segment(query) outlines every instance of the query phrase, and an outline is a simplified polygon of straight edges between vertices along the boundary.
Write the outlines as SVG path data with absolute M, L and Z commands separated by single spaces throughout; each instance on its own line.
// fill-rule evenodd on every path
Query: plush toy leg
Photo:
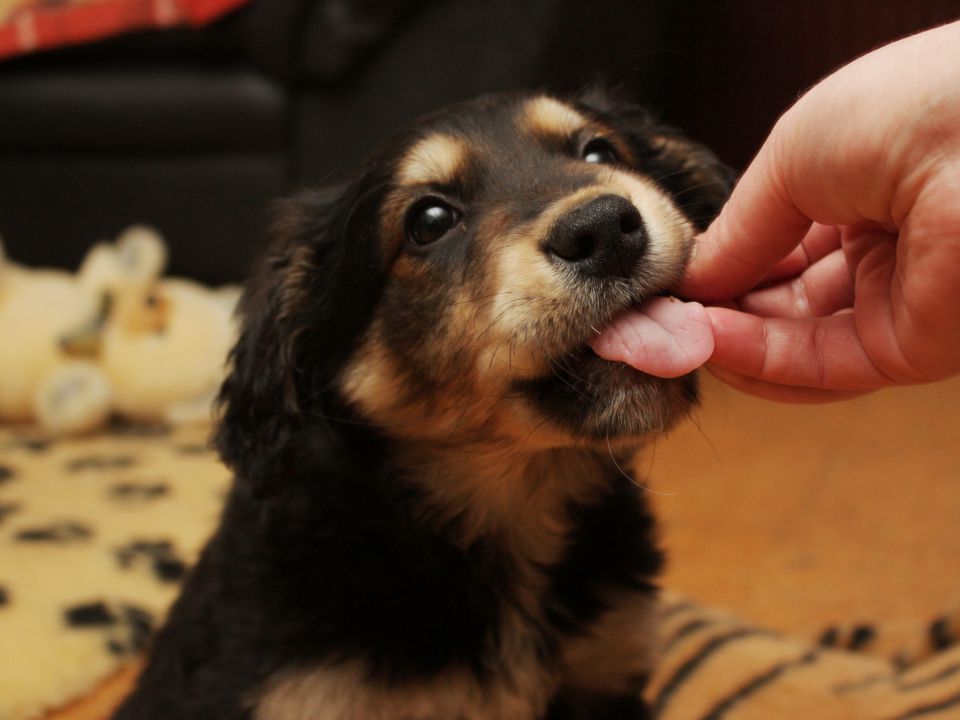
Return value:
M 106 375 L 92 363 L 79 361 L 65 363 L 54 371 L 42 384 L 35 399 L 35 413 L 42 428 L 49 433 L 59 435 L 89 431 L 102 424 L 110 414 L 112 395 Z

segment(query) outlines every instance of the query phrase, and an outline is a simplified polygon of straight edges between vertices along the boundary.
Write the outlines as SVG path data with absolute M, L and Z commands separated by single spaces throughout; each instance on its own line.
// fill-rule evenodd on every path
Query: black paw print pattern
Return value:
M 67 637 L 84 637 L 84 652 L 121 661 L 142 653 L 153 634 L 173 589 L 184 579 L 193 560 L 192 549 L 202 521 L 186 518 L 182 525 L 156 521 L 176 511 L 177 503 L 194 500 L 192 493 L 183 498 L 178 492 L 181 482 L 210 482 L 210 496 L 202 495 L 198 502 L 209 502 L 212 517 L 218 505 L 212 498 L 224 492 L 224 471 L 200 432 L 170 432 L 162 427 L 113 426 L 87 439 L 62 438 L 50 443 L 0 427 L 0 618 L 16 627 L 21 615 L 43 613 L 53 632 L 48 660 L 55 673 L 69 666 L 95 683 L 99 669 L 75 668 L 77 660 L 58 650 Z M 54 593 L 54 607 L 34 602 L 34 588 L 23 583 L 23 576 L 42 571 L 52 578 L 62 575 L 65 580 L 42 590 Z M 70 580 L 75 567 L 88 562 L 101 569 L 106 560 L 108 575 L 101 585 L 82 590 Z M 132 535 L 115 535 L 136 522 Z M 146 582 L 123 583 L 124 576 Z M 0 697 L 0 716 L 8 699 Z
M 162 582 L 179 582 L 185 574 L 187 569 L 186 563 L 176 555 L 172 542 L 164 539 L 154 540 L 137 539 L 115 550 L 115 557 L 122 568 L 129 569 L 143 563 L 150 568 L 156 579 Z
M 64 620 L 68 628 L 79 631 L 93 630 L 103 632 L 106 649 L 111 653 L 118 656 L 133 655 L 143 650 L 153 632 L 154 618 L 150 612 L 133 604 L 123 603 L 108 603 L 102 599 L 67 607 L 64 611 Z
M 115 438 L 162 438 L 171 435 L 171 426 L 161 422 L 154 422 L 132 421 L 114 417 L 110 422 L 107 431 Z
M 167 496 L 170 491 L 170 485 L 161 481 L 126 481 L 111 485 L 108 490 L 108 497 L 114 500 L 127 503 L 146 503 Z
M 8 482 L 14 478 L 16 474 L 13 468 L 7 465 L 0 464 L 0 486 Z
M 122 469 L 128 468 L 132 466 L 137 462 L 135 457 L 127 455 L 117 455 L 115 456 L 87 456 L 74 458 L 67 463 L 65 468 L 67 472 L 72 473 L 87 471 L 96 471 Z
M 31 543 L 46 543 L 65 544 L 84 541 L 92 537 L 93 532 L 88 526 L 74 521 L 66 520 L 47 525 L 25 528 L 18 531 L 14 536 L 16 541 Z
M 0 526 L 2 526 L 7 518 L 20 511 L 21 507 L 19 503 L 13 502 L 6 502 L 0 501 Z

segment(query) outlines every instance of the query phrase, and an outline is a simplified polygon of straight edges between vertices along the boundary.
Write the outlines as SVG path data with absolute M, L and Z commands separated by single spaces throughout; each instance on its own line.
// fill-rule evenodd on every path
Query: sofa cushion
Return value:
M 8 0 L 0 6 L 0 58 L 72 44 L 88 42 L 137 29 L 163 27 L 186 23 L 198 26 L 208 23 L 248 2 L 249 0 L 102 0 L 77 0 L 67 3 L 56 0 L 41 1 L 31 0 Z
M 262 150 L 281 148 L 284 139 L 285 99 L 282 90 L 263 75 L 238 67 L 158 65 L 140 64 L 129 66 L 98 64 L 87 66 L 63 65 L 58 69 L 0 72 L 0 154 L 5 150 L 54 152 L 68 150 L 72 152 L 127 150 L 136 152 Z

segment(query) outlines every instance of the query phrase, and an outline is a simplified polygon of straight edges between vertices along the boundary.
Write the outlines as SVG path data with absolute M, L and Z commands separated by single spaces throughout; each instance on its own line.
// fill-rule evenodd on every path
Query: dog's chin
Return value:
M 579 441 L 623 444 L 640 443 L 651 436 L 665 432 L 686 416 L 699 400 L 698 384 L 696 372 L 673 379 L 660 378 L 638 371 L 623 363 L 607 361 L 599 357 L 586 345 L 553 362 L 549 371 L 537 377 L 518 380 L 515 388 L 537 412 L 555 427 Z

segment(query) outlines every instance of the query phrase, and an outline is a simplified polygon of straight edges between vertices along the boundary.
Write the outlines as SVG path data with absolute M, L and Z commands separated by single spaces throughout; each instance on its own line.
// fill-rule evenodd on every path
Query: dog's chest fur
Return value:
M 248 701 L 258 720 L 378 720 L 443 718 L 525 720 L 543 717 L 559 692 L 610 697 L 632 693 L 647 670 L 652 602 L 647 579 L 659 560 L 649 536 L 649 521 L 632 485 L 623 476 L 611 477 L 610 459 L 582 451 L 552 451 L 528 463 L 495 461 L 484 453 L 461 454 L 440 465 L 419 459 L 415 451 L 399 461 L 415 487 L 426 490 L 409 509 L 417 525 L 434 529 L 460 565 L 448 578 L 462 575 L 465 587 L 442 589 L 455 605 L 431 612 L 432 597 L 419 609 L 385 592 L 379 599 L 381 615 L 397 625 L 381 632 L 400 632 L 395 642 L 413 643 L 403 669 L 383 662 L 374 646 L 349 658 L 321 657 L 275 670 Z M 398 554 L 391 559 L 406 575 L 417 558 Z M 445 655 L 442 667 L 430 669 L 436 653 Z M 448 641 L 435 644 L 445 634 Z
M 553 451 L 528 464 L 496 462 L 483 453 L 459 455 L 440 465 L 418 460 L 416 452 L 403 459 L 405 482 L 397 484 L 397 474 L 376 493 L 356 488 L 329 488 L 325 503 L 311 491 L 283 508 L 300 507 L 299 516 L 317 518 L 316 500 L 326 507 L 323 532 L 304 534 L 295 517 L 260 517 L 262 536 L 258 541 L 249 522 L 229 522 L 243 531 L 221 539 L 224 547 L 266 560 L 243 564 L 260 575 L 243 581 L 273 588 L 268 607 L 258 606 L 250 615 L 267 619 L 261 631 L 232 639 L 271 667 L 250 684 L 241 702 L 259 720 L 378 720 L 443 718 L 525 720 L 543 717 L 559 692 L 608 697 L 635 692 L 648 668 L 652 596 L 649 581 L 661 560 L 652 541 L 652 526 L 637 490 L 608 457 L 584 451 Z M 352 526 L 360 502 L 367 517 L 378 517 L 379 533 Z M 297 568 L 298 578 L 279 577 L 284 565 Z M 455 466 L 472 471 L 444 478 Z M 269 663 L 276 650 L 283 661 Z

